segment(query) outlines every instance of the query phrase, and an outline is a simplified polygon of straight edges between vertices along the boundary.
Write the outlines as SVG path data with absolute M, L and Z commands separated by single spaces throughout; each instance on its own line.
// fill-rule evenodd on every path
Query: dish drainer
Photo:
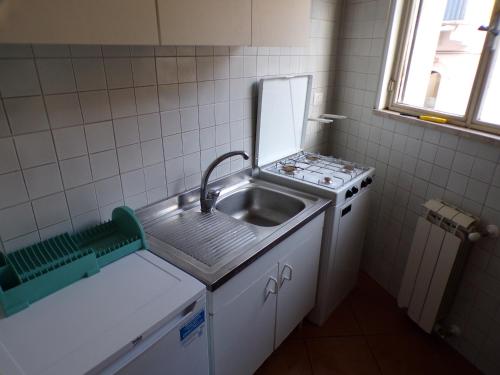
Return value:
M 125 206 L 114 208 L 111 220 L 83 231 L 72 234 L 65 233 L 7 254 L 0 253 L 0 308 L 6 317 L 24 309 L 34 302 L 81 279 L 99 272 L 100 268 L 138 250 L 146 247 L 145 235 L 140 223 L 131 209 Z

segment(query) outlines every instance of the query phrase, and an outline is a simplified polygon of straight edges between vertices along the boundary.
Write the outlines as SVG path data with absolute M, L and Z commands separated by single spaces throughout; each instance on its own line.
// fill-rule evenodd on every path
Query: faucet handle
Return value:
M 202 212 L 211 212 L 213 209 L 218 198 L 220 194 L 220 190 L 209 190 L 207 193 L 206 199 L 200 201 L 202 210 Z
M 214 205 L 215 203 L 215 202 L 219 196 L 221 192 L 220 190 L 209 190 L 207 194 L 207 199 L 214 201 L 213 202 Z

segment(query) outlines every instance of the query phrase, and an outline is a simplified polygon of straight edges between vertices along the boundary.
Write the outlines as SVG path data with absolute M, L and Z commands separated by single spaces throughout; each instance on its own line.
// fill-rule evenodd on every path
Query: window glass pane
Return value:
M 500 35 L 495 38 L 495 50 L 489 70 L 489 75 L 487 79 L 482 99 L 482 101 L 479 113 L 479 120 L 485 122 L 497 125 L 500 125 L 500 60 L 499 56 L 500 40 Z
M 399 94 L 399 102 L 410 105 L 461 116 L 465 113 L 486 35 L 486 32 L 477 30 L 479 26 L 489 24 L 492 10 L 495 0 L 422 0 L 411 46 L 411 50 Z

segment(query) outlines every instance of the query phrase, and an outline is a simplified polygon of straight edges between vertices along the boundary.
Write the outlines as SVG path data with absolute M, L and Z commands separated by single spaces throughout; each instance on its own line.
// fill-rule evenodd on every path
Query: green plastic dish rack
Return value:
M 146 247 L 145 235 L 140 223 L 130 208 L 123 206 L 114 209 L 112 213 L 112 220 L 84 231 L 72 234 L 65 233 L 5 255 L 0 252 L 0 307 L 6 317 L 27 307 L 32 303 L 83 278 L 99 272 L 100 268 L 138 250 Z

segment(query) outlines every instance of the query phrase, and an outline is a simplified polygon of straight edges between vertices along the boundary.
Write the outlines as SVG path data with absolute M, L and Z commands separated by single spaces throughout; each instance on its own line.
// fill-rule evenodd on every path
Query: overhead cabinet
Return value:
M 4 0 L 0 5 L 0 42 L 17 43 L 85 44 L 155 44 L 159 43 L 155 0 Z
M 161 44 L 172 45 L 242 45 L 265 46 L 306 46 L 309 39 L 309 31 L 311 0 L 158 0 L 159 24 Z
M 250 45 L 252 36 L 251 29 L 251 14 L 252 0 L 158 0 L 158 14 L 161 44 L 172 45 Z
M 306 46 L 309 41 L 309 35 L 311 0 L 252 0 L 252 45 L 257 46 L 265 46 L 269 47 L 276 46 L 286 47 L 297 46 Z
M 0 0 L 0 43 L 96 44 L 137 45 L 174 45 L 273 46 L 306 46 L 309 39 L 309 31 L 311 0 L 57 0 Z

